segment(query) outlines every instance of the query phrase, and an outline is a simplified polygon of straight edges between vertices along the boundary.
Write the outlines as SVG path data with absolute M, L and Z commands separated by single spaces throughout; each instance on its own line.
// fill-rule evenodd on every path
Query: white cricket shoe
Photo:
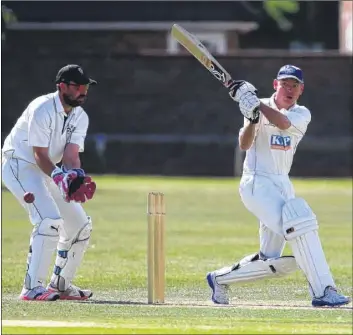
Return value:
M 342 305 L 347 304 L 350 302 L 350 298 L 342 295 L 338 293 L 336 289 L 328 285 L 325 289 L 324 294 L 322 297 L 318 298 L 314 297 L 312 301 L 312 306 L 317 307 L 327 306 L 334 307 Z
M 225 284 L 221 285 L 216 282 L 216 271 L 212 271 L 214 272 L 209 272 L 206 277 L 208 284 L 212 291 L 212 296 L 211 298 L 214 303 L 219 304 L 229 304 L 229 285 L 225 285 Z
M 57 289 L 53 287 L 49 284 L 48 287 L 48 291 L 58 293 L 60 297 L 60 300 L 86 300 L 91 297 L 93 296 L 93 292 L 90 290 L 83 290 L 71 284 L 66 291 L 62 292 L 58 291 Z
M 27 289 L 23 288 L 21 293 L 19 297 L 20 300 L 31 301 L 54 301 L 58 299 L 59 299 L 60 295 L 56 292 L 52 292 L 41 286 L 38 286 L 32 289 Z

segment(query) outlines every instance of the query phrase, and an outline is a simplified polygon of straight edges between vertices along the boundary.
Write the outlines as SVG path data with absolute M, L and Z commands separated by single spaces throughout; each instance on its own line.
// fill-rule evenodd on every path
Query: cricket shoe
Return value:
M 328 285 L 325 289 L 324 294 L 322 297 L 318 298 L 314 297 L 312 301 L 312 306 L 317 307 L 329 306 L 330 307 L 336 307 L 342 305 L 347 304 L 350 302 L 350 298 L 342 295 L 338 293 L 336 289 Z
M 214 303 L 219 304 L 229 304 L 229 286 L 224 284 L 218 284 L 216 280 L 216 271 L 212 271 L 214 272 L 209 272 L 206 277 L 208 284 L 212 291 L 212 294 L 211 298 Z
M 56 292 L 60 296 L 60 300 L 86 300 L 91 297 L 93 296 L 93 292 L 90 290 L 82 290 L 76 286 L 72 285 L 72 284 L 63 292 L 58 291 L 57 289 L 53 287 L 49 284 L 48 287 L 48 291 L 52 292 Z
M 56 292 L 52 292 L 41 286 L 38 286 L 32 289 L 25 289 L 24 287 L 19 297 L 20 300 L 31 301 L 54 301 L 60 298 L 60 295 Z

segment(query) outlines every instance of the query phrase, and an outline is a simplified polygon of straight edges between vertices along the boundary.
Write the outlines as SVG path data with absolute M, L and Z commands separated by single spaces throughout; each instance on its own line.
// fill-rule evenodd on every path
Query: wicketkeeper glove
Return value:
M 92 199 L 96 189 L 96 185 L 89 176 L 86 175 L 84 170 L 80 168 L 76 168 L 68 170 L 63 166 L 62 169 L 66 174 L 71 176 L 71 181 L 69 184 L 68 197 L 70 201 L 73 201 L 83 203 L 87 200 Z
M 52 171 L 51 176 L 51 177 L 56 185 L 57 185 L 63 198 L 66 202 L 70 202 L 70 200 L 68 196 L 69 188 L 69 184 L 70 180 L 67 178 L 66 173 L 64 173 L 62 169 L 58 167 L 57 167 Z
M 69 186 L 68 196 L 70 200 L 77 202 L 83 203 L 87 200 L 88 200 L 92 199 L 96 189 L 96 185 L 89 176 L 77 176 L 77 177 L 73 179 Z
M 63 172 L 66 173 L 70 172 L 68 171 L 73 171 L 78 175 L 76 176 L 84 177 L 86 175 L 85 171 L 81 168 L 73 168 L 69 170 L 70 169 L 67 169 L 63 164 L 61 167 Z

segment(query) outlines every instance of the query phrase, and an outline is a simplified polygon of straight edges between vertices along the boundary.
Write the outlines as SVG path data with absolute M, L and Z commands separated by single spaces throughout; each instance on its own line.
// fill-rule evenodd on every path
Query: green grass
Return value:
M 255 217 L 243 207 L 238 194 L 238 179 L 218 178 L 182 178 L 109 176 L 97 177 L 98 190 L 94 199 L 85 205 L 88 214 L 92 216 L 94 228 L 90 245 L 76 279 L 75 284 L 93 289 L 95 293 L 92 301 L 83 303 L 59 301 L 51 303 L 21 302 L 17 300 L 23 280 L 31 226 L 25 212 L 10 193 L 2 191 L 2 320 L 36 320 L 47 323 L 36 323 L 4 322 L 2 332 L 8 334 L 172 334 L 270 333 L 274 334 L 297 333 L 329 333 L 352 334 L 352 304 L 339 309 L 317 309 L 311 308 L 307 285 L 303 275 L 299 272 L 285 278 L 232 286 L 232 305 L 225 307 L 216 307 L 209 302 L 209 291 L 204 279 L 207 272 L 216 268 L 234 263 L 242 257 L 258 250 L 258 225 Z M 295 179 L 294 184 L 298 196 L 304 197 L 310 204 L 319 218 L 321 240 L 337 285 L 344 294 L 352 296 L 352 189 L 351 180 Z M 149 191 L 163 191 L 166 195 L 167 213 L 166 250 L 166 304 L 161 306 L 147 306 L 146 263 L 147 230 L 146 211 L 146 196 Z M 284 254 L 292 254 L 287 245 Z M 51 320 L 65 322 L 50 325 Z

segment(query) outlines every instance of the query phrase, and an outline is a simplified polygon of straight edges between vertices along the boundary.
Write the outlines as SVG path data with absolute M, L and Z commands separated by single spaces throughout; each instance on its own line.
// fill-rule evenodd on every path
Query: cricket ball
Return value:
M 26 203 L 33 203 L 35 199 L 35 197 L 33 193 L 27 192 L 25 193 L 23 198 Z

